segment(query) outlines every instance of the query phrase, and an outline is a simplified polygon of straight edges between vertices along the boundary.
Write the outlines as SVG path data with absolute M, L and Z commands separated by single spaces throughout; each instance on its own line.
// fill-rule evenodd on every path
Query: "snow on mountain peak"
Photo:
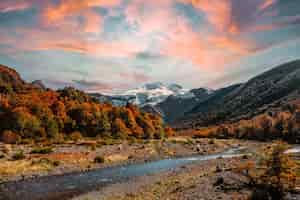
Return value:
M 194 90 L 192 90 L 186 89 L 181 86 L 177 84 L 165 84 L 161 82 L 155 82 L 151 83 L 148 83 L 137 88 L 128 90 L 117 94 L 110 94 L 109 96 L 114 105 L 125 105 L 129 103 L 135 104 L 142 107 L 148 105 L 154 106 L 164 101 L 170 96 L 177 98 L 186 99 L 196 97 L 194 96 L 198 94 L 192 91 Z M 202 90 L 206 90 L 202 92 L 206 92 L 209 93 L 209 90 L 204 89 Z
M 174 96 L 183 95 L 189 91 L 188 89 L 183 89 L 183 87 L 177 84 L 165 84 L 161 82 L 156 82 L 152 83 L 148 83 L 140 87 L 133 89 L 128 90 L 124 92 L 119 93 L 116 95 L 110 95 L 119 99 L 124 99 L 124 101 L 126 101 L 130 98 L 129 102 L 140 106 L 151 105 L 155 105 L 163 101 L 168 97 L 172 95 Z

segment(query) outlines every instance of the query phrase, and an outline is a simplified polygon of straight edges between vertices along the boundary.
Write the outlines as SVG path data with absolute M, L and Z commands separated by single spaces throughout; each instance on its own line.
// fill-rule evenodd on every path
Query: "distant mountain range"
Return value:
M 101 101 L 106 101 L 108 100 L 115 105 L 123 105 L 129 103 L 135 104 L 140 106 L 141 107 L 148 105 L 152 105 L 153 106 L 158 104 L 162 102 L 168 98 L 170 96 L 182 96 L 182 97 L 191 95 L 187 89 L 182 89 L 184 88 L 179 85 L 175 84 L 164 84 L 160 82 L 157 82 L 153 83 L 149 83 L 137 88 L 129 90 L 126 91 L 118 94 L 106 95 L 99 94 L 95 93 L 91 95 L 97 98 Z
M 121 94 L 108 96 L 99 94 L 90 94 L 101 101 L 108 101 L 116 105 L 123 105 L 127 103 L 133 103 L 145 110 L 160 114 L 167 122 L 178 128 L 193 128 L 231 121 L 250 118 L 269 109 L 286 104 L 289 100 L 300 98 L 300 60 L 296 60 L 279 66 L 258 76 L 255 77 L 244 83 L 233 85 L 213 91 L 209 89 L 201 88 L 189 90 L 183 89 L 180 85 L 174 84 L 167 85 L 162 83 L 154 83 L 148 84 L 136 89 L 127 91 Z
M 193 108 L 196 104 L 201 102 L 214 93 L 214 91 L 209 89 L 204 89 L 204 88 L 188 90 L 177 84 L 166 84 L 159 82 L 145 84 L 138 88 L 126 91 L 122 93 L 115 95 L 106 95 L 95 93 L 89 94 L 101 102 L 109 102 L 114 105 L 121 106 L 127 105 L 125 104 L 130 103 L 137 105 L 145 111 L 149 112 L 153 112 L 160 115 L 164 117 L 165 121 L 170 122 L 182 116 L 183 113 Z

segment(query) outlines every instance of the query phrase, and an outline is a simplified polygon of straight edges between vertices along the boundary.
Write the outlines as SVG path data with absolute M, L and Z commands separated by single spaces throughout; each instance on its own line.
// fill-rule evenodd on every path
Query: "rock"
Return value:
M 118 150 L 121 151 L 122 151 L 123 147 L 121 143 L 119 146 L 118 144 Z
M 214 171 L 218 173 L 223 171 L 223 170 L 218 164 L 216 167 L 216 171 Z
M 222 177 L 218 177 L 215 183 L 214 182 L 214 186 L 219 186 L 223 184 L 224 184 L 224 178 Z
M 12 150 L 12 145 L 8 144 L 5 144 L 3 147 L 2 151 L 7 154 L 9 154 Z

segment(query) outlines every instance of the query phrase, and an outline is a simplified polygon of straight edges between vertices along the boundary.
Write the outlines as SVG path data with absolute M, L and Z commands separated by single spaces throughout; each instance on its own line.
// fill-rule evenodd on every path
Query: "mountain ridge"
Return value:
M 230 86 L 222 89 L 228 91 L 220 95 L 219 90 L 217 90 L 211 97 L 197 105 L 192 109 L 182 118 L 176 121 L 176 123 L 186 124 L 182 127 L 186 127 L 188 123 L 188 127 L 194 127 L 205 126 L 216 123 L 221 123 L 230 120 L 238 120 L 244 118 L 248 118 L 256 114 L 261 109 L 267 109 L 268 106 L 278 103 L 287 102 L 289 98 L 298 98 L 298 95 L 300 87 L 300 60 L 296 60 L 278 66 L 251 79 L 245 83 L 234 86 Z

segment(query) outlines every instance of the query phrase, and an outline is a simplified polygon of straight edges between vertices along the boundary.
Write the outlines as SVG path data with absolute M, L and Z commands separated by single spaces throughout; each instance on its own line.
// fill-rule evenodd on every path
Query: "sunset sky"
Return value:
M 243 81 L 281 63 L 300 58 L 300 0 L 0 0 L 0 63 L 15 68 L 26 81 L 41 80 L 49 87 L 57 88 L 67 86 L 72 86 L 89 91 L 107 92 L 132 88 L 148 82 L 158 81 L 180 84 L 187 88 L 204 87 L 216 88 Z

